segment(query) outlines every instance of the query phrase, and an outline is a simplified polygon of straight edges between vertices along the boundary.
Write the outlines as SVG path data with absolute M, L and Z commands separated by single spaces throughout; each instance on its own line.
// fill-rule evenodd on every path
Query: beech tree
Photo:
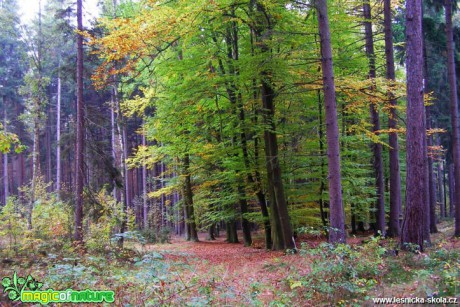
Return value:
M 342 199 L 341 170 L 340 163 L 339 136 L 336 101 L 332 53 L 330 37 L 330 32 L 326 0 L 316 0 L 315 3 L 318 19 L 319 32 L 321 40 L 321 57 L 323 80 L 323 87 L 325 99 L 326 128 L 328 165 L 328 173 L 330 208 L 330 220 L 329 241 L 332 243 L 342 243 L 346 242 L 345 226 Z

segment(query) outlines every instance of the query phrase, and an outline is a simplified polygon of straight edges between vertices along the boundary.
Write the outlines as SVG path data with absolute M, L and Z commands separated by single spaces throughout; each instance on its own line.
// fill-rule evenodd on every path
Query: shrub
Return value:
M 306 275 L 295 278 L 290 277 L 289 282 L 291 289 L 296 289 L 308 299 L 331 302 L 335 304 L 344 304 L 352 300 L 363 299 L 370 290 L 377 284 L 377 280 L 382 266 L 385 249 L 380 246 L 378 239 L 372 239 L 369 243 L 363 246 L 353 247 L 343 244 L 335 246 L 328 243 L 323 243 L 316 248 L 308 250 L 308 246 L 303 245 L 300 251 L 301 255 L 307 256 L 311 261 L 311 270 Z

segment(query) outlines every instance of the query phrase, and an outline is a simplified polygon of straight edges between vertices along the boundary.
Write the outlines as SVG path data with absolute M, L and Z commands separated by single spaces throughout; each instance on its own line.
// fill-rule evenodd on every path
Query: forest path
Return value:
M 225 234 L 212 241 L 206 241 L 206 233 L 199 233 L 200 242 L 188 242 L 182 237 L 173 237 L 170 244 L 159 244 L 145 246 L 146 250 L 156 251 L 164 255 L 167 260 L 185 262 L 193 268 L 192 274 L 196 276 L 207 276 L 217 279 L 214 281 L 222 287 L 231 287 L 233 293 L 244 296 L 248 294 L 248 289 L 252 289 L 256 292 L 262 291 L 257 297 L 263 301 L 271 301 L 275 290 L 289 287 L 285 280 L 291 274 L 298 274 L 309 269 L 306 258 L 296 254 L 286 254 L 282 251 L 274 251 L 251 247 L 246 247 L 241 243 L 225 243 Z M 259 289 L 260 284 L 266 285 Z

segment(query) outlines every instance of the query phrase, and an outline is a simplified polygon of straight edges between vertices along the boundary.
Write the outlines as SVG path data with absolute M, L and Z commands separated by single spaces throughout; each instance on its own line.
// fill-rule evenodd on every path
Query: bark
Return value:
M 60 143 L 61 139 L 61 84 L 60 71 L 58 71 L 57 87 L 56 118 L 56 193 L 59 199 L 61 188 L 61 147 Z
M 428 154 L 427 164 L 428 172 L 428 181 L 429 203 L 429 225 L 430 233 L 436 233 L 438 232 L 436 224 L 437 224 L 436 209 L 436 182 L 434 176 L 433 164 L 433 160 L 432 156 Z M 431 130 L 431 107 L 426 105 L 426 120 L 427 130 Z M 428 136 L 426 141 L 429 149 L 432 145 L 432 136 Z
M 190 167 L 190 158 L 188 154 L 184 157 L 184 174 L 185 178 L 184 187 L 184 199 L 186 218 L 186 223 L 189 231 L 188 232 L 189 238 L 186 239 L 189 241 L 199 242 L 198 237 L 195 220 L 193 202 L 193 195 L 191 182 Z
M 323 119 L 322 110 L 323 108 L 320 90 L 317 91 L 318 97 L 318 103 L 319 125 L 319 145 L 321 162 L 320 189 L 320 193 L 319 191 L 320 196 L 319 203 L 320 214 L 323 226 L 327 228 L 327 217 L 325 211 L 324 212 L 325 203 L 323 199 L 323 194 L 325 190 L 325 171 L 324 169 L 325 165 L 324 156 L 325 156 L 324 145 Z M 354 206 L 352 209 L 352 217 L 355 217 L 354 210 Z M 352 228 L 354 225 L 352 222 Z M 326 236 L 328 233 L 326 230 Z
M 52 154 L 51 143 L 51 128 L 52 124 L 51 120 L 52 116 L 47 116 L 46 120 L 45 135 L 45 148 L 46 170 L 46 178 L 45 182 L 47 183 L 51 183 L 52 181 L 52 163 L 51 158 Z M 46 114 L 50 114 L 51 113 L 51 109 L 49 105 L 47 105 L 46 108 Z M 47 186 L 47 192 L 51 192 L 52 191 L 52 187 L 51 184 L 48 188 Z
M 426 139 L 427 153 L 426 151 L 427 169 L 427 182 L 428 186 L 427 190 L 428 208 L 429 213 L 427 216 L 427 226 L 426 232 L 435 233 L 437 232 L 436 221 L 436 188 L 434 176 L 433 165 L 433 159 L 429 152 L 429 148 L 433 146 L 433 135 L 428 135 Z M 430 93 L 430 89 L 428 87 L 428 77 L 429 75 L 425 39 L 423 39 L 423 48 L 424 70 L 424 94 L 427 95 Z M 425 111 L 426 129 L 429 130 L 432 128 L 431 117 L 431 106 L 425 106 Z
M 260 71 L 260 76 L 264 126 L 264 137 L 267 175 L 268 179 L 270 198 L 271 220 L 273 244 L 272 250 L 295 249 L 292 230 L 290 222 L 282 177 L 282 172 L 279 161 L 275 119 L 275 92 L 272 80 L 272 73 L 268 68 Z M 262 3 L 258 1 L 254 1 L 257 11 L 255 33 L 260 53 L 270 59 L 270 50 L 266 41 L 270 39 L 273 31 L 273 20 Z
M 377 199 L 376 208 L 376 220 L 375 235 L 381 234 L 380 235 L 385 236 L 386 232 L 385 215 L 385 204 L 384 199 L 385 195 L 382 150 L 382 144 L 374 142 L 372 145 L 373 151 L 373 164 L 375 175 L 376 195 Z M 373 37 L 371 17 L 371 8 L 368 0 L 364 0 L 363 4 L 365 35 L 365 46 L 366 52 L 369 62 L 369 74 L 368 76 L 371 80 L 375 80 L 376 76 L 375 57 Z M 380 130 L 380 121 L 377 106 L 371 98 L 370 105 L 370 110 L 372 125 L 372 132 L 377 135 Z M 374 81 L 372 81 L 372 85 L 371 90 L 374 91 L 375 89 Z
M 238 237 L 237 234 L 237 225 L 236 220 L 231 220 L 226 222 L 226 241 L 229 243 L 239 243 Z
M 271 230 L 270 217 L 267 204 L 266 197 L 263 191 L 261 178 L 259 170 L 259 137 L 254 137 L 254 160 L 256 165 L 254 175 L 253 177 L 251 173 L 248 173 L 248 182 L 253 183 L 256 189 L 256 194 L 263 218 L 265 239 L 265 245 L 266 249 L 271 248 L 273 244 Z M 254 29 L 251 29 L 250 37 L 251 45 L 251 55 L 254 56 L 255 54 L 255 48 L 254 39 L 256 35 Z M 253 92 L 253 97 L 254 101 L 258 101 L 257 81 L 254 79 L 252 80 Z M 253 125 L 257 126 L 258 122 L 257 118 L 258 118 L 259 113 L 257 108 L 255 108 L 253 119 Z M 249 169 L 249 160 L 246 156 L 245 161 L 246 168 Z M 243 139 L 246 141 L 246 137 Z M 246 152 L 247 155 L 247 149 Z
M 427 195 L 427 187 L 426 138 L 425 113 L 423 95 L 423 58 L 422 17 L 422 5 L 421 1 L 408 1 L 406 8 L 406 35 L 407 41 L 406 48 L 407 58 L 406 62 L 407 78 L 407 138 L 406 145 L 407 149 L 406 160 L 407 169 L 406 186 L 406 205 L 404 218 L 401 235 L 401 243 L 403 248 L 409 248 L 408 244 L 415 244 L 422 252 L 424 249 L 424 242 L 430 240 L 429 235 L 425 232 L 428 212 L 427 207 L 428 202 Z
M 84 128 L 85 130 L 84 121 L 83 83 L 83 37 L 79 33 L 77 36 L 77 122 L 76 145 L 76 151 L 75 155 L 76 161 L 75 186 L 75 227 L 74 240 L 79 243 L 83 243 L 83 230 L 82 226 L 83 218 L 83 199 L 84 169 Z M 83 31 L 82 16 L 82 0 L 77 0 L 77 28 L 79 31 Z
M 401 209 L 401 184 L 400 173 L 398 136 L 396 132 L 389 132 L 389 168 L 390 178 L 389 182 L 390 200 L 389 226 L 387 235 L 391 237 L 398 237 L 400 234 L 400 225 L 399 221 Z M 384 0 L 384 17 L 385 39 L 386 76 L 386 77 L 392 86 L 395 81 L 394 54 L 393 49 L 392 17 L 391 8 L 391 0 Z M 397 129 L 397 114 L 396 110 L 397 102 L 391 89 L 388 93 L 389 102 L 391 107 L 388 122 L 389 130 Z
M 142 166 L 142 192 L 143 198 L 142 196 L 143 204 L 143 222 L 144 230 L 147 230 L 149 226 L 148 223 L 148 213 L 149 207 L 148 209 L 147 192 L 147 167 L 145 161 Z M 146 144 L 146 133 L 145 128 L 144 128 L 142 136 L 142 144 L 145 148 Z M 144 123 L 143 127 L 145 125 L 145 121 Z
M 8 197 L 9 197 L 9 179 L 8 158 L 8 153 L 4 153 L 3 156 L 3 180 L 4 200 L 4 204 L 6 205 Z M 4 115 L 3 122 L 3 128 L 5 133 L 7 133 L 8 129 L 7 120 L 7 108 L 5 104 L 5 100 L 2 96 L 3 100 Z
M 455 198 L 456 196 L 454 192 L 456 183 L 455 184 L 454 169 L 454 165 L 452 162 L 449 166 L 448 174 L 449 184 L 449 217 L 453 217 L 455 208 L 454 207 L 456 202 Z
M 453 0 L 445 0 L 446 37 L 447 39 L 447 60 L 448 76 L 450 92 L 450 107 L 452 131 L 452 147 L 454 171 L 454 178 L 455 184 L 454 188 L 455 226 L 454 235 L 458 237 L 460 234 L 460 207 L 459 203 L 460 197 L 460 172 L 460 131 L 458 111 L 458 101 L 455 59 L 455 47 L 453 37 L 452 12 Z
M 446 215 L 446 210 L 445 201 L 444 194 L 445 196 L 444 185 L 444 176 L 443 165 L 443 161 L 438 161 L 437 166 L 437 177 L 438 195 L 440 210 L 440 217 L 445 219 Z M 439 135 L 437 139 L 439 142 Z
M 340 161 L 339 136 L 336 99 L 333 66 L 329 24 L 326 0 L 317 0 L 315 1 L 319 26 L 319 33 L 321 41 L 321 58 L 322 68 L 326 123 L 326 128 L 328 164 L 328 168 L 330 208 L 330 220 L 329 241 L 334 244 L 346 242 L 345 224 L 342 200 L 341 172 Z
M 20 153 L 18 156 L 18 185 L 19 187 L 23 187 L 25 183 L 25 164 L 24 153 Z M 17 127 L 18 131 L 17 135 L 18 135 L 19 139 L 22 140 L 24 136 L 24 131 L 23 124 L 19 122 Z M 18 117 L 22 112 L 23 107 L 19 104 L 17 104 L 16 107 L 16 117 Z M 18 191 L 19 198 L 22 200 L 24 192 Z
M 213 224 L 208 227 L 208 234 L 206 238 L 206 240 L 212 241 L 210 240 L 216 240 L 215 235 L 215 230 L 216 226 L 217 225 Z

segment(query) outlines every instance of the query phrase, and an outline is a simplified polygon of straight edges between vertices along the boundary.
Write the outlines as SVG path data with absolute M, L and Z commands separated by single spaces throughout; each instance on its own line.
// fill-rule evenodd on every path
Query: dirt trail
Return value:
M 249 289 L 257 290 L 257 284 L 264 284 L 263 292 L 258 294 L 259 299 L 266 302 L 273 300 L 274 289 L 289 287 L 284 279 L 291 274 L 309 268 L 305 264 L 305 258 L 298 255 L 287 255 L 282 251 L 273 251 L 245 246 L 241 243 L 231 244 L 225 242 L 225 236 L 221 236 L 214 241 L 205 240 L 206 234 L 199 234 L 200 242 L 188 242 L 180 237 L 174 237 L 169 244 L 150 245 L 146 248 L 162 253 L 166 259 L 184 261 L 194 266 L 194 276 L 216 276 L 215 282 L 222 287 L 230 287 L 236 295 L 247 295 Z

